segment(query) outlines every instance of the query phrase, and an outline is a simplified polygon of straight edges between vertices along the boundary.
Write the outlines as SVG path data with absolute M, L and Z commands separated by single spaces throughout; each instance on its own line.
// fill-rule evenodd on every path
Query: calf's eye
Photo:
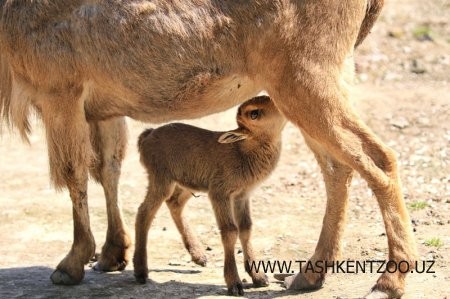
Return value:
M 258 110 L 252 110 L 250 113 L 250 118 L 253 120 L 257 119 L 259 117 L 260 113 L 260 111 Z

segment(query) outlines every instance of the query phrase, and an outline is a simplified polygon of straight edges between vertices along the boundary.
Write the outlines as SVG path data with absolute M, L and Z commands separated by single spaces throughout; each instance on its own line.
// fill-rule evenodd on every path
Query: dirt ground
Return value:
M 358 70 L 355 92 L 355 105 L 365 121 L 386 143 L 397 151 L 406 203 L 409 207 L 421 260 L 434 261 L 433 273 L 408 275 L 405 298 L 449 298 L 450 291 L 450 94 L 450 1 L 397 0 L 388 2 L 380 19 L 372 33 L 355 55 Z M 209 202 L 204 194 L 192 199 L 186 209 L 190 222 L 207 250 L 208 266 L 203 268 L 192 263 L 172 222 L 167 207 L 162 207 L 149 233 L 149 261 L 151 282 L 141 286 L 134 282 L 131 265 L 123 272 L 99 273 L 86 266 L 86 277 L 81 285 L 68 287 L 52 285 L 49 277 L 53 269 L 69 250 L 72 242 L 72 222 L 71 203 L 67 192 L 56 193 L 49 184 L 46 145 L 41 125 L 36 121 L 30 146 L 23 144 L 17 134 L 4 133 L 0 145 L 0 298 L 80 298 L 97 297 L 120 298 L 217 298 L 226 294 L 223 272 L 223 252 L 218 231 Z M 326 203 L 324 187 L 319 168 L 296 128 L 289 124 L 283 134 L 283 153 L 278 167 L 271 177 L 256 190 L 252 198 L 254 221 L 253 243 L 260 260 L 305 260 L 313 253 L 319 234 Z M 366 183 L 356 174 L 352 184 L 347 226 L 344 237 L 344 257 L 353 260 L 379 260 L 387 257 L 387 243 L 382 220 L 377 203 Z M 364 296 L 376 280 L 378 274 L 340 274 L 329 275 L 322 289 L 314 292 L 288 292 L 269 274 L 270 286 L 256 290 L 247 283 L 245 291 L 248 298 L 356 298 Z M 148 126 L 129 120 L 130 143 L 120 182 L 120 194 L 126 219 L 132 233 L 135 214 L 146 190 L 145 173 L 139 162 L 135 144 L 137 135 Z M 89 192 L 91 223 L 99 251 L 105 238 L 106 226 L 105 204 L 101 187 L 92 183 Z M 224 113 L 188 122 L 205 128 L 221 130 L 233 128 L 235 108 Z M 244 270 L 239 243 L 236 248 L 241 278 L 251 281 Z

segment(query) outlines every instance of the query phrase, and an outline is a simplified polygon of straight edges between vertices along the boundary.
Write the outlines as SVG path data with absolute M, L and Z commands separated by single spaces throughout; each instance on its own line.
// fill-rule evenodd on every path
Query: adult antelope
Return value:
M 256 1 L 182 0 L 129 1 L 105 0 L 0 0 L 0 106 L 2 118 L 16 126 L 25 138 L 30 129 L 27 119 L 30 108 L 34 108 L 41 117 L 46 129 L 51 179 L 57 188 L 68 188 L 73 203 L 74 237 L 72 248 L 50 277 L 55 284 L 77 284 L 84 277 L 84 266 L 94 254 L 95 244 L 89 222 L 87 194 L 88 172 L 103 185 L 107 202 L 108 228 L 106 240 L 97 267 L 105 271 L 123 269 L 128 261 L 128 253 L 131 241 L 123 222 L 117 196 L 117 187 L 126 140 L 124 116 L 147 122 L 164 122 L 198 117 L 224 110 L 266 90 L 282 113 L 300 129 L 321 166 L 327 190 L 327 207 L 322 230 L 312 261 L 338 259 L 348 200 L 348 187 L 353 171 L 358 171 L 376 195 L 384 220 L 389 246 L 389 260 L 407 261 L 412 265 L 417 255 L 409 217 L 402 196 L 394 152 L 382 143 L 360 119 L 349 105 L 349 87 L 354 73 L 353 50 L 367 36 L 383 5 L 383 0 L 260 0 Z M 382 273 L 371 293 L 395 298 L 404 292 L 405 273 Z M 286 280 L 289 288 L 299 289 L 320 287 L 324 280 L 324 274 L 307 272 Z

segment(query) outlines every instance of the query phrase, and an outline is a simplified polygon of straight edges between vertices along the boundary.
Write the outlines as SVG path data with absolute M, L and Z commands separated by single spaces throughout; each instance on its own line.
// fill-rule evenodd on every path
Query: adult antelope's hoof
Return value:
M 93 266 L 93 269 L 96 271 L 106 272 L 121 271 L 125 269 L 127 265 L 127 261 L 123 261 L 112 263 L 108 263 L 102 262 L 101 257 L 98 262 Z
M 120 271 L 125 269 L 129 261 L 130 249 L 131 245 L 131 241 L 128 234 L 122 233 L 113 240 L 107 240 L 103 247 L 100 255 L 96 254 L 97 258 L 97 262 L 94 266 L 93 269 L 97 271 L 107 272 Z
M 269 281 L 268 276 L 263 273 L 261 274 L 258 273 L 258 276 L 254 277 L 254 278 L 252 277 L 253 286 L 257 288 L 261 287 L 265 287 L 269 285 Z
M 371 290 L 369 294 L 368 294 L 363 298 L 368 299 L 384 299 L 401 298 L 403 294 L 403 291 L 398 289 L 399 290 L 382 289 L 375 285 Z
M 61 285 L 75 285 L 80 283 L 84 276 L 84 274 L 79 278 L 78 279 L 71 276 L 67 273 L 61 270 L 57 269 L 51 274 L 50 278 L 54 284 Z
M 197 257 L 192 257 L 192 260 L 194 263 L 203 267 L 206 267 L 207 263 L 207 259 L 206 255 L 202 255 Z
M 313 290 L 318 289 L 322 287 L 324 282 L 324 278 L 321 278 L 317 280 L 317 282 L 312 284 L 306 280 L 306 279 L 302 273 L 298 273 L 295 275 L 289 276 L 284 279 L 284 283 L 286 288 L 292 290 Z
M 233 296 L 243 296 L 244 294 L 243 286 L 241 282 L 233 284 L 231 287 L 228 288 L 228 295 Z

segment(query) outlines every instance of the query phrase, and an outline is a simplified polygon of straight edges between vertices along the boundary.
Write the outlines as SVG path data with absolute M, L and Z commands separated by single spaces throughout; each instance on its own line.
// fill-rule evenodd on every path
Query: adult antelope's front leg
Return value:
M 121 169 L 121 164 L 125 154 L 127 142 L 126 122 L 124 118 L 120 117 L 105 121 L 94 122 L 90 124 L 91 130 L 91 142 L 97 156 L 94 165 L 91 169 L 91 173 L 96 180 L 102 184 L 104 190 L 106 201 L 108 225 L 106 239 L 99 260 L 95 266 L 95 270 L 110 271 L 123 270 L 129 262 L 129 251 L 131 244 L 131 239 L 123 220 L 120 201 L 118 198 L 118 186 Z
M 79 283 L 84 278 L 84 266 L 95 253 L 95 243 L 90 228 L 87 193 L 88 169 L 92 162 L 93 155 L 89 138 L 89 127 L 86 121 L 83 106 L 80 102 L 81 88 L 46 96 L 46 99 L 38 103 L 38 107 L 45 125 L 47 138 L 51 179 L 57 188 L 68 187 L 73 206 L 74 238 L 72 248 L 65 258 L 61 261 L 51 276 L 53 283 L 66 285 Z
M 374 292 L 382 293 L 385 298 L 396 298 L 403 295 L 406 271 L 405 266 L 413 267 L 417 255 L 409 216 L 402 195 L 397 170 L 395 154 L 388 148 L 366 127 L 349 106 L 345 93 L 338 84 L 339 80 L 326 80 L 330 75 L 323 72 L 315 78 L 302 78 L 306 81 L 315 82 L 311 86 L 303 87 L 300 82 L 293 90 L 273 92 L 277 104 L 287 118 L 299 126 L 304 132 L 338 161 L 351 167 L 360 173 L 376 195 L 383 217 L 387 235 L 389 248 L 389 259 L 397 263 L 405 261 L 400 271 L 390 271 L 382 274 L 374 288 Z M 291 288 L 303 288 L 302 276 L 297 275 L 290 284 Z M 323 237 L 329 238 L 330 234 L 324 233 Z M 324 240 L 318 243 L 326 245 Z M 334 232 L 337 228 L 330 228 Z M 336 213 L 340 215 L 344 213 Z
M 303 133 L 306 142 L 314 154 L 321 168 L 325 184 L 327 196 L 327 202 L 325 215 L 323 219 L 322 231 L 314 254 L 309 261 L 314 265 L 316 261 L 329 262 L 338 260 L 341 256 L 341 240 L 346 220 L 346 214 L 348 202 L 348 191 L 352 176 L 353 170 L 348 166 L 338 161 L 329 154 L 327 150 L 305 133 Z M 323 285 L 325 277 L 325 272 L 313 271 L 306 271 L 306 265 L 297 276 L 291 276 L 285 279 L 285 283 L 288 288 L 299 289 L 314 289 L 319 288 Z
M 87 190 L 87 171 L 84 179 L 76 183 L 69 183 L 68 186 L 73 206 L 74 240 L 71 250 L 67 255 L 58 265 L 56 269 L 51 276 L 52 283 L 67 285 L 78 284 L 84 278 L 84 266 L 95 253 L 95 241 L 90 229 L 90 225 L 88 209 Z

